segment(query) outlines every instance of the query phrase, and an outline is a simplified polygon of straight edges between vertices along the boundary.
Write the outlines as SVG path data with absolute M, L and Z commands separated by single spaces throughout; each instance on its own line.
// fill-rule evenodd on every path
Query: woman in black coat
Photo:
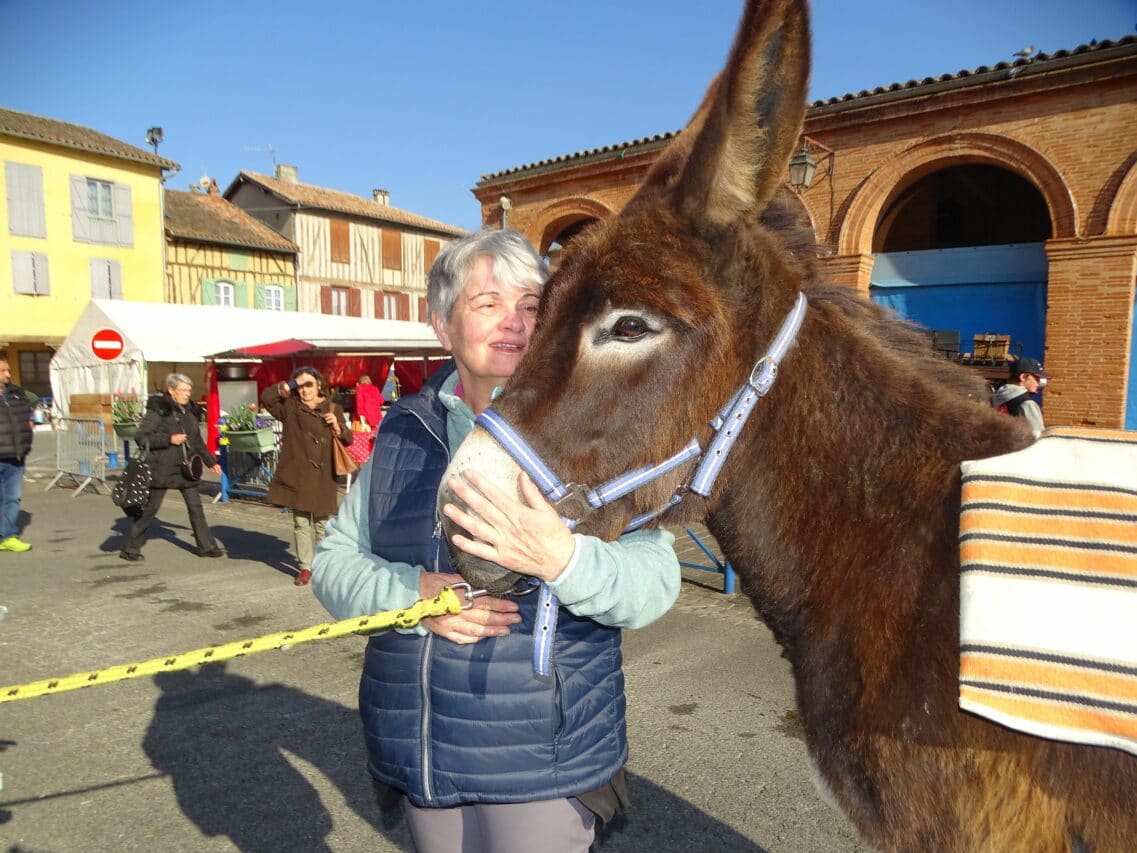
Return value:
M 338 511 L 339 487 L 334 465 L 333 441 L 347 446 L 353 439 L 352 431 L 345 426 L 343 409 L 332 401 L 325 379 L 315 367 L 299 367 L 288 382 L 267 387 L 261 395 L 262 406 L 283 425 L 280 457 L 267 496 L 270 503 L 291 508 L 298 564 L 294 585 L 302 586 L 308 584 L 315 548 L 324 536 L 326 520 Z
M 132 524 L 120 554 L 122 560 L 143 561 L 141 550 L 146 530 L 156 515 L 168 489 L 177 489 L 185 501 L 199 557 L 222 557 L 223 553 L 213 536 L 206 521 L 198 488 L 200 480 L 191 479 L 184 474 L 184 460 L 196 456 L 201 458 L 203 465 L 219 475 L 220 466 L 203 441 L 199 430 L 200 408 L 190 400 L 193 382 L 183 374 L 173 373 L 166 377 L 164 394 L 150 396 L 146 413 L 135 435 L 135 441 L 139 448 L 150 447 L 151 478 L 149 500 Z

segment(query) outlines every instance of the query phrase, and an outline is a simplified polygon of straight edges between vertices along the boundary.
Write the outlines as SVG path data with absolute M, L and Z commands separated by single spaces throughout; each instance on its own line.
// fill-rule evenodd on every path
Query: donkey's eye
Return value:
M 619 340 L 631 341 L 640 339 L 649 332 L 650 328 L 643 318 L 635 316 L 622 316 L 616 320 L 612 327 L 612 336 Z

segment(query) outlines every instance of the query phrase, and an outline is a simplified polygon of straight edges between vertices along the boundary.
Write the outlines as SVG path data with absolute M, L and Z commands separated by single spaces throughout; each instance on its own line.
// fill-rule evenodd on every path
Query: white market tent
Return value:
M 291 339 L 315 343 L 325 349 L 397 355 L 442 355 L 442 348 L 432 329 L 425 323 L 292 312 L 280 312 L 213 306 L 185 305 L 92 299 L 51 361 L 50 374 L 55 406 L 67 417 L 72 393 L 111 394 L 135 389 L 142 395 L 149 386 L 147 364 L 155 362 L 196 366 L 215 355 Z M 108 361 L 97 356 L 91 343 L 95 333 L 110 328 L 121 334 L 125 348 L 116 359 Z

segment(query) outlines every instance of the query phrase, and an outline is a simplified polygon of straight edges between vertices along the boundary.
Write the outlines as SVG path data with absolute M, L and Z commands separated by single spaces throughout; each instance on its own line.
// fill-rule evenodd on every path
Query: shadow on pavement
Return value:
M 213 534 L 227 552 L 230 558 L 247 560 L 263 564 L 289 576 L 295 575 L 296 570 L 296 562 L 291 549 L 291 542 L 270 533 L 224 525 L 212 525 Z
M 317 768 L 356 814 L 380 833 L 405 849 L 410 849 L 409 837 L 397 811 L 389 822 L 377 807 L 363 759 L 362 735 L 356 710 L 278 683 L 258 687 L 252 680 L 227 672 L 223 662 L 192 671 L 156 674 L 154 681 L 162 691 L 142 745 L 155 770 L 170 775 L 180 809 L 207 836 L 226 836 L 241 851 L 330 851 L 327 838 L 333 827 L 332 816 L 302 769 L 295 768 L 285 753 Z
M 365 767 L 360 723 L 356 710 L 278 683 L 259 687 L 248 678 L 230 673 L 222 662 L 191 671 L 158 674 L 153 679 L 163 692 L 141 745 L 156 771 L 169 775 L 181 810 L 207 837 L 226 836 L 240 851 L 328 851 L 334 819 L 302 767 L 297 769 L 286 754 L 316 768 L 364 823 L 401 850 L 413 850 L 400 808 L 387 813 L 379 811 Z M 679 797 L 643 777 L 628 774 L 632 810 L 599 831 L 594 852 L 710 850 L 762 853 L 761 847 Z

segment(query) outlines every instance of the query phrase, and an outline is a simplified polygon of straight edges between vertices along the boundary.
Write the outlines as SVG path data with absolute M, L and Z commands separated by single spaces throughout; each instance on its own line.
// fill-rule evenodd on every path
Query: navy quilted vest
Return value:
M 522 619 L 509 636 L 461 646 L 436 637 L 388 632 L 370 638 L 367 647 L 359 697 L 371 774 L 385 784 L 403 790 L 415 805 L 444 807 L 466 802 L 509 803 L 573 796 L 601 788 L 626 764 L 625 701 L 619 631 L 560 610 L 554 653 L 554 676 L 539 680 L 532 668 L 536 594 L 519 597 Z M 383 420 L 374 452 L 370 502 L 371 540 L 386 559 L 421 565 L 432 571 L 452 571 L 446 550 L 435 530 L 435 496 L 449 457 L 446 441 L 446 411 L 436 393 L 451 368 L 443 368 L 418 395 L 399 400 Z

